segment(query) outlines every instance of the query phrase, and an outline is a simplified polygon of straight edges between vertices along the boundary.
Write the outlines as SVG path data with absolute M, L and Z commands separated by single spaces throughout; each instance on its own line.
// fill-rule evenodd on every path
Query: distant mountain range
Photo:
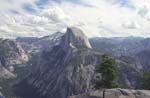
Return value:
M 150 58 L 150 38 L 131 37 L 127 37 L 125 38 L 94 38 L 90 39 L 90 42 L 93 48 L 98 51 L 104 53 L 108 54 L 112 56 L 125 62 L 130 63 L 134 65 L 135 65 L 136 68 L 140 70 L 150 70 L 150 63 L 148 59 Z
M 12 85 L 13 85 L 15 93 L 22 98 L 66 98 L 70 96 L 88 92 L 94 89 L 93 84 L 97 77 L 98 73 L 96 73 L 95 68 L 96 65 L 101 63 L 103 54 L 107 54 L 115 58 L 117 62 L 115 66 L 119 72 L 119 80 L 118 82 L 122 83 L 124 88 L 138 88 L 139 84 L 139 77 L 142 73 L 142 72 L 146 70 L 150 70 L 150 39 L 148 38 L 129 37 L 125 38 L 94 38 L 88 39 L 80 29 L 73 27 L 67 29 L 66 33 L 58 32 L 52 35 L 39 38 L 26 37 L 24 38 L 17 38 L 16 40 L 12 40 L 0 39 L 0 47 L 2 47 L 0 50 L 0 63 L 1 61 L 0 68 L 0 78 L 5 80 L 0 82 L 0 87 L 4 88 L 0 92 L 2 92 L 4 96 L 14 96 L 11 91 Z M 3 85 L 7 85 L 5 90 Z

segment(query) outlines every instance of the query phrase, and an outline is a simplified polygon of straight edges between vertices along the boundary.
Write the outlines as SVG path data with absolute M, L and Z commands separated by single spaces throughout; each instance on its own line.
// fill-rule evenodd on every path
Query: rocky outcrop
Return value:
M 20 64 L 25 63 L 28 61 L 28 57 L 23 49 L 18 42 L 14 41 L 15 40 L 1 39 L 0 42 L 0 59 L 1 65 L 5 66 L 5 67 L 9 68 L 9 66 L 16 65 Z
M 0 92 L 4 93 L 3 94 L 3 95 L 0 94 L 0 98 L 10 98 L 14 97 L 12 89 L 12 86 L 16 79 L 20 79 L 17 77 L 21 75 L 19 74 L 22 74 L 22 70 L 21 69 L 22 67 L 25 68 L 21 65 L 25 65 L 28 61 L 28 56 L 25 52 L 24 50 L 19 43 L 14 40 L 10 39 L 0 39 Z M 4 94 L 5 97 L 3 97 Z
M 19 66 L 21 64 L 23 64 L 27 62 L 28 61 L 28 57 L 23 49 L 20 45 L 19 43 L 14 40 L 4 39 L 0 39 L 0 79 L 4 78 L 5 79 L 15 78 L 17 76 L 13 73 L 16 65 Z
M 9 71 L 9 70 L 2 66 L 0 66 L 0 79 L 3 79 L 1 78 L 6 79 L 12 79 L 16 77 L 17 76 Z
M 87 92 L 93 89 L 93 84 L 97 78 L 97 74 L 98 75 L 95 71 L 95 66 L 101 62 L 102 58 L 102 54 L 93 50 L 90 45 L 87 38 L 83 33 L 82 31 L 76 28 L 68 28 L 66 33 L 65 34 L 61 36 L 59 40 L 57 40 L 57 44 L 53 44 L 53 46 L 47 50 L 43 51 L 40 55 L 35 58 L 34 57 L 35 61 L 29 75 L 23 80 L 18 84 L 16 86 L 16 93 L 24 98 L 67 98 L 68 96 L 75 95 Z M 118 82 L 124 83 L 126 87 L 131 87 L 135 85 L 136 83 L 135 84 L 136 78 L 132 78 L 137 76 L 138 72 L 131 67 L 133 66 L 127 65 L 126 67 L 126 63 L 122 62 L 118 60 L 116 65 L 115 65 L 119 72 L 120 76 L 119 76 L 121 80 Z
M 51 35 L 38 38 L 31 37 L 19 38 L 16 39 L 21 45 L 28 54 L 37 54 L 39 52 L 43 51 L 47 50 L 46 51 L 51 49 L 53 46 L 58 45 L 61 38 L 64 34 L 65 33 L 57 32 Z
M 54 46 L 59 44 L 61 43 L 59 43 L 61 39 L 64 34 L 65 33 L 57 32 L 53 34 L 52 35 L 46 36 L 39 38 L 30 37 L 24 38 L 17 38 L 16 40 L 21 43 L 22 47 L 29 53 L 35 53 L 45 50 L 43 51 L 47 50 L 46 51 L 51 49 Z M 62 44 L 66 47 L 67 43 L 68 44 L 67 42 L 71 43 L 69 44 L 72 45 L 72 43 L 77 46 L 79 47 L 83 46 L 89 48 L 91 48 L 91 46 L 88 40 L 88 39 L 80 29 L 73 27 L 71 27 L 67 29 L 66 33 L 69 33 L 65 35 L 68 35 L 63 37 L 66 37 L 64 38 L 63 38 L 62 43 L 66 43 L 66 45 Z
M 99 90 L 87 93 L 82 94 L 75 96 L 67 97 L 70 98 L 150 98 L 150 91 L 148 90 L 136 90 L 122 89 L 108 89 L 104 90 Z
M 94 79 L 95 71 L 95 65 L 96 65 L 101 62 L 102 56 L 97 52 L 91 50 L 90 51 L 91 47 L 86 36 L 79 29 L 75 28 L 68 28 L 67 32 L 62 36 L 58 44 L 54 46 L 48 51 L 44 51 L 39 57 L 33 67 L 29 76 L 18 84 L 16 87 L 20 87 L 22 89 L 17 90 L 17 93 L 26 98 L 66 98 L 71 95 L 79 94 L 83 92 L 85 92 L 91 89 L 93 85 L 92 84 L 92 80 Z
M 70 45 L 68 46 L 79 48 L 77 47 L 84 48 L 92 48 L 87 37 L 85 35 L 80 29 L 73 27 L 72 28 L 68 28 L 66 33 L 64 37 L 63 35 L 62 42 L 61 44 L 65 46 L 63 47 L 69 47 L 66 45 Z

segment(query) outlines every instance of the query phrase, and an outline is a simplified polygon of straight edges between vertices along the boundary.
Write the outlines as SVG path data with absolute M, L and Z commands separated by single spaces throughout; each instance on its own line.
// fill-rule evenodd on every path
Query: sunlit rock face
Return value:
M 72 44 L 72 48 L 74 45 L 74 47 L 78 47 L 91 48 L 91 46 L 88 39 L 80 29 L 73 27 L 72 28 L 68 28 L 66 33 L 64 37 L 63 35 L 62 41 L 62 45 L 66 46 L 64 47 L 69 47 L 66 45 L 70 45 L 71 46 Z

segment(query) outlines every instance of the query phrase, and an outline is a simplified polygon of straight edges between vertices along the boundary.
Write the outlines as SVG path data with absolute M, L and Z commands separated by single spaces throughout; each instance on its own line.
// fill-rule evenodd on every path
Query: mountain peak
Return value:
M 87 37 L 83 32 L 83 31 L 78 28 L 74 27 L 69 27 L 69 29 L 68 27 L 65 35 L 64 35 L 62 40 L 63 42 L 63 44 L 68 45 L 70 45 L 76 47 L 80 47 L 91 48 L 91 46 Z

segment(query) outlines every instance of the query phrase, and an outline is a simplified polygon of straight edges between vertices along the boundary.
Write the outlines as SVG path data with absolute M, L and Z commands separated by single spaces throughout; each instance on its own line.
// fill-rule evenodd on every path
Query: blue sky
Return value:
M 75 26 L 81 28 L 85 33 L 88 37 L 114 37 L 119 36 L 123 37 L 128 36 L 135 36 L 150 37 L 150 0 L 0 0 L 0 36 L 3 37 L 11 37 L 13 38 L 19 36 L 43 36 L 47 35 L 52 34 L 57 31 L 60 31 L 65 32 L 67 26 Z

